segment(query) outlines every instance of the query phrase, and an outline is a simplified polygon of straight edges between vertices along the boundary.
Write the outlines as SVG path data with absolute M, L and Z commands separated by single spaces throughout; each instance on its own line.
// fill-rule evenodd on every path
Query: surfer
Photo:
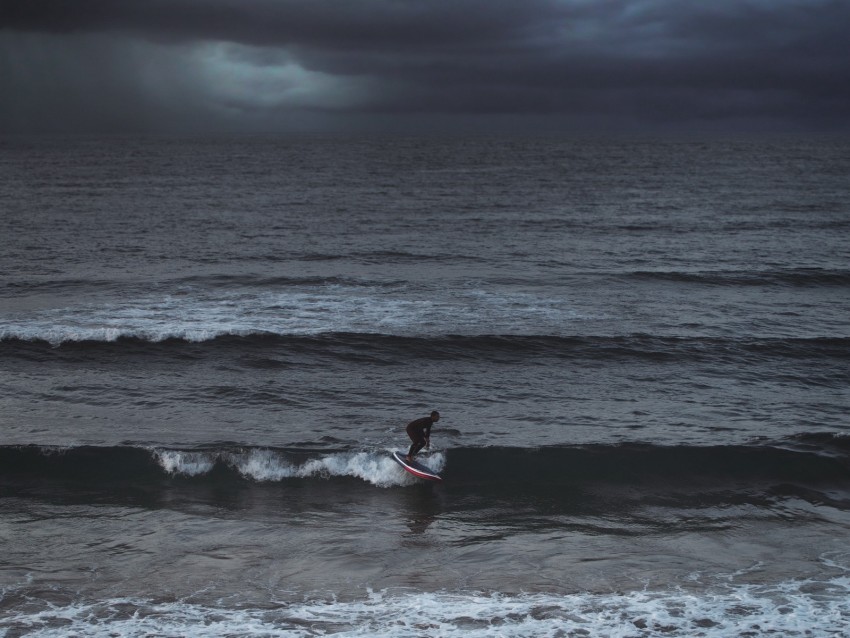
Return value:
M 412 439 L 412 444 L 406 457 L 407 462 L 412 462 L 415 456 L 422 448 L 429 449 L 430 445 L 430 435 L 432 425 L 440 419 L 440 414 L 436 411 L 432 411 L 430 416 L 420 418 L 413 421 L 408 424 L 406 429 L 408 436 Z

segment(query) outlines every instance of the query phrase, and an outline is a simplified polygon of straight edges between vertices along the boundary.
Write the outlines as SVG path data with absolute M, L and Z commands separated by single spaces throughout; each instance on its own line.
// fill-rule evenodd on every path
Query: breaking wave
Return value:
M 115 446 L 111 447 L 82 446 L 74 447 L 24 446 L 0 446 L 0 476 L 62 479 L 92 482 L 126 482 L 142 484 L 169 479 L 245 480 L 255 482 L 278 482 L 290 479 L 308 479 L 355 478 L 380 487 L 404 486 L 416 483 L 415 479 L 403 471 L 389 455 L 389 451 L 349 451 L 322 453 L 274 448 L 228 446 L 193 449 L 173 449 L 154 447 Z M 441 452 L 428 457 L 428 464 L 438 472 L 445 466 L 445 457 Z
M 549 488 L 553 486 L 595 483 L 613 484 L 726 485 L 734 482 L 809 485 L 850 485 L 850 437 L 825 433 L 800 435 L 772 443 L 720 446 L 669 446 L 642 444 L 559 446 L 536 448 L 488 447 L 451 449 L 424 457 L 426 464 L 444 475 L 448 484 L 467 486 Z M 142 483 L 172 479 L 197 480 L 232 480 L 258 482 L 344 478 L 354 478 L 382 488 L 416 483 L 392 460 L 388 450 L 352 450 L 322 451 L 315 449 L 225 445 L 184 449 L 126 446 L 99 447 L 95 446 L 59 447 L 30 445 L 0 447 L 0 476 L 21 478 L 53 478 L 86 481 Z

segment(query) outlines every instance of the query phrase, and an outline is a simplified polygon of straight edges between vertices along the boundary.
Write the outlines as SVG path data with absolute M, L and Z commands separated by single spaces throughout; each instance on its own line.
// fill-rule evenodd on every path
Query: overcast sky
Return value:
M 481 130 L 612 132 L 719 131 L 850 131 L 850 51 L 846 32 L 850 22 L 850 0 L 0 0 L 0 132 L 400 131 Z

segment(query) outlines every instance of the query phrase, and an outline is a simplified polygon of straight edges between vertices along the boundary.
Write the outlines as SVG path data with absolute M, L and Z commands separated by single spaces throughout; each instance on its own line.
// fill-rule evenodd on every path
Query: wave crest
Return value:
M 744 483 L 847 486 L 850 481 L 850 445 L 847 438 L 836 433 L 805 434 L 768 444 L 721 446 L 666 446 L 643 444 L 560 446 L 537 448 L 488 447 L 458 448 L 432 453 L 424 462 L 438 472 L 444 471 L 448 483 L 478 488 L 495 489 L 521 487 L 532 490 L 561 485 L 605 484 L 654 485 L 716 485 Z M 0 476 L 54 478 L 99 482 L 113 481 L 139 483 L 169 479 L 200 480 L 245 480 L 258 483 L 318 479 L 353 478 L 381 487 L 411 485 L 418 481 L 403 471 L 390 456 L 389 450 L 350 450 L 328 451 L 230 445 L 191 449 L 152 448 L 127 446 L 105 447 L 86 446 L 63 448 L 32 446 L 0 446 Z
M 192 451 L 165 449 L 152 449 L 153 457 L 162 470 L 170 476 L 199 477 L 210 474 L 218 467 L 235 472 L 241 478 L 257 482 L 277 482 L 289 479 L 299 479 L 349 477 L 359 479 L 379 487 L 411 485 L 417 481 L 402 471 L 388 453 L 360 451 L 331 453 L 309 458 L 298 458 L 302 455 L 271 448 L 241 448 L 220 450 Z M 441 452 L 430 455 L 428 463 L 439 472 L 445 465 L 445 457 Z

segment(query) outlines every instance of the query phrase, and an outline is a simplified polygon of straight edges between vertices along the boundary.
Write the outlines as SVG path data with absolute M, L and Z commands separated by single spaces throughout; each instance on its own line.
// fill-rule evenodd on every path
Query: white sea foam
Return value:
M 155 458 L 164 470 L 170 474 L 178 474 L 188 476 L 196 476 L 204 474 L 212 470 L 216 459 L 215 457 L 203 452 L 197 452 L 173 450 L 166 450 L 158 449 L 153 451 Z
M 138 338 L 156 342 L 174 338 L 198 342 L 225 335 L 273 334 L 284 335 L 311 335 L 335 332 L 376 333 L 400 335 L 476 333 L 484 321 L 490 331 L 535 334 L 551 332 L 580 317 L 565 300 L 551 298 L 491 292 L 467 291 L 437 298 L 423 298 L 405 293 L 395 295 L 361 286 L 345 287 L 335 286 L 317 286 L 309 291 L 265 291 L 201 290 L 183 295 L 149 295 L 45 309 L 0 319 L 0 339 L 44 340 L 56 345 L 66 342 L 87 341 L 111 342 L 123 337 Z
M 542 636 L 644 637 L 657 636 L 698 638 L 761 637 L 846 636 L 850 630 L 850 579 L 842 577 L 824 581 L 789 581 L 768 585 L 733 585 L 705 591 L 670 590 L 599 594 L 509 594 L 469 592 L 446 592 L 372 591 L 357 600 L 341 601 L 331 597 L 300 602 L 279 602 L 265 609 L 212 607 L 181 602 L 161 602 L 124 598 L 39 608 L 32 599 L 21 609 L 6 609 L 0 624 L 0 631 L 46 638 L 72 635 L 93 637 L 154 635 L 210 637 L 255 635 L 297 637 L 331 635 L 341 637 L 370 636 L 392 638 L 408 636 L 482 638 L 536 638 Z
M 300 463 L 294 463 L 288 460 L 283 453 L 269 449 L 250 449 L 243 451 L 186 451 L 157 449 L 152 452 L 162 468 L 170 474 L 190 476 L 198 476 L 211 471 L 217 461 L 221 461 L 239 472 L 243 477 L 257 481 L 278 481 L 289 478 L 313 478 L 352 477 L 361 479 L 379 487 L 401 486 L 415 484 L 418 480 L 405 472 L 389 455 L 389 451 L 381 453 L 371 452 L 345 452 L 329 454 Z M 439 473 L 445 465 L 445 456 L 438 452 L 427 457 L 427 464 Z

